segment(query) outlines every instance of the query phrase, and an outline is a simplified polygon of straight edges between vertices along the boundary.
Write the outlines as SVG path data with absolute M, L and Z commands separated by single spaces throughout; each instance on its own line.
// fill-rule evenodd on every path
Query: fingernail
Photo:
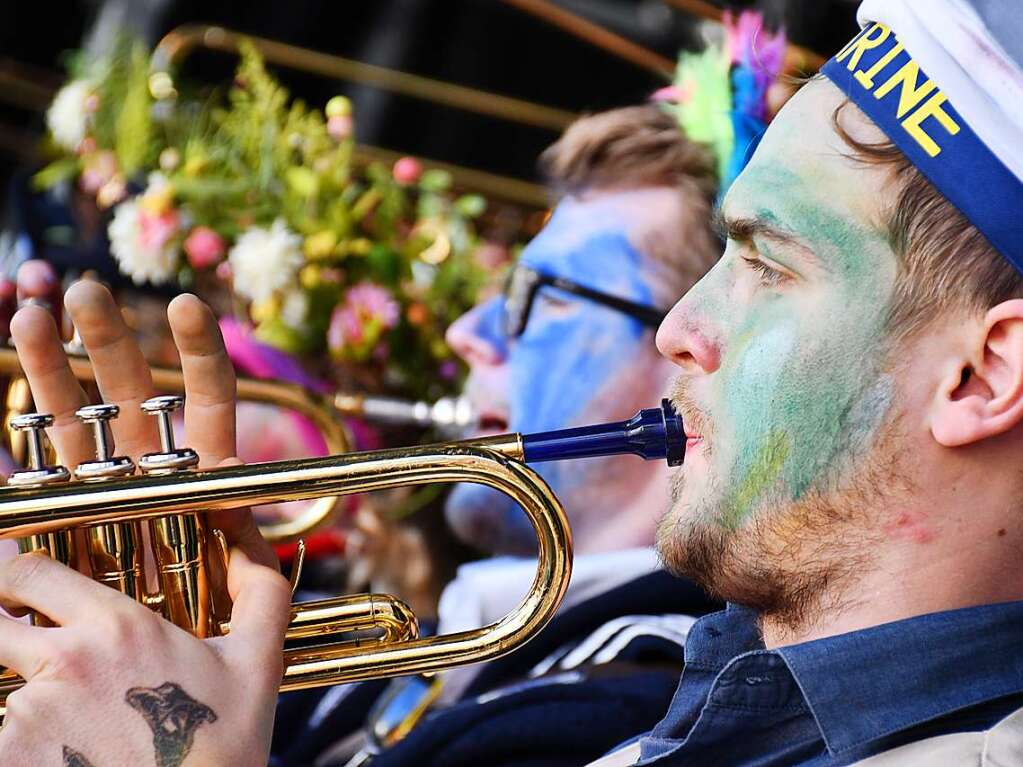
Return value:
M 20 300 L 18 304 L 19 309 L 26 306 L 38 306 L 48 311 L 52 311 L 53 307 L 51 303 L 43 298 L 35 297 L 29 297 Z

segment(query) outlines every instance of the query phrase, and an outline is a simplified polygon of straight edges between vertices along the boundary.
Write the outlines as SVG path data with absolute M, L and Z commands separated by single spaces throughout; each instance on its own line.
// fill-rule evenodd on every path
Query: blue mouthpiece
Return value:
M 647 460 L 666 459 L 669 466 L 681 465 L 684 459 L 686 439 L 682 422 L 669 400 L 663 399 L 660 408 L 642 409 L 631 420 L 527 435 L 523 435 L 524 456 L 526 463 L 531 463 L 632 453 Z

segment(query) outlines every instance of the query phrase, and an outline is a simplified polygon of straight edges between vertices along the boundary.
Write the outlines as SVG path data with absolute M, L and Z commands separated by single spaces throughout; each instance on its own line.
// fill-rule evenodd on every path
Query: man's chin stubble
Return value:
M 691 579 L 717 598 L 755 610 L 782 633 L 795 633 L 817 623 L 825 609 L 840 609 L 844 588 L 869 566 L 871 546 L 870 523 L 858 510 L 864 508 L 844 496 L 826 500 L 812 493 L 799 502 L 765 504 L 751 514 L 741 526 L 731 528 L 714 521 L 728 517 L 724 508 L 710 508 L 708 504 L 685 504 L 678 485 L 674 504 L 658 528 L 657 547 L 664 565 L 671 573 Z

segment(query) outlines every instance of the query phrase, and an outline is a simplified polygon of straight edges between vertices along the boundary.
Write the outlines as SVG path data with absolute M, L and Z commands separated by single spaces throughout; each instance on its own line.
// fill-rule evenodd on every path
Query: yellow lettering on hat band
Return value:
M 853 73 L 854 80 L 879 101 L 896 90 L 899 98 L 895 116 L 903 128 L 930 157 L 936 157 L 943 150 L 936 137 L 925 128 L 925 121 L 932 117 L 943 128 L 947 136 L 954 136 L 960 132 L 960 126 L 944 108 L 947 98 L 929 78 L 920 83 L 921 74 L 919 64 L 909 56 L 902 44 L 887 26 L 878 23 L 868 28 L 846 46 L 835 58 L 836 62 L 846 61 L 847 70 Z M 865 52 L 883 45 L 892 38 L 891 47 L 866 69 L 857 68 Z M 901 53 L 907 53 L 896 70 L 887 74 Z M 883 105 L 881 109 L 891 109 Z
M 917 83 L 920 72 L 919 66 L 914 60 L 910 59 L 873 93 L 876 99 L 881 99 L 897 86 L 901 85 L 899 92 L 899 104 L 896 116 L 901 119 L 937 86 L 929 79 L 919 85 Z
M 948 100 L 945 94 L 939 91 L 931 96 L 922 106 L 903 120 L 902 125 L 907 131 L 927 153 L 930 157 L 935 157 L 941 152 L 941 148 L 922 128 L 923 121 L 929 117 L 934 117 L 948 133 L 954 136 L 959 132 L 960 127 L 947 112 L 945 112 L 942 105 Z
M 881 24 L 877 24 L 855 39 L 835 57 L 840 62 L 852 52 L 852 56 L 847 65 L 848 71 L 853 71 L 858 65 L 865 51 L 878 47 L 888 38 L 891 33 L 889 28 Z
M 901 42 L 897 42 L 894 46 L 877 61 L 870 69 L 865 72 L 861 71 L 855 71 L 854 76 L 860 83 L 864 87 L 869 90 L 873 88 L 873 79 L 903 50 L 903 46 Z

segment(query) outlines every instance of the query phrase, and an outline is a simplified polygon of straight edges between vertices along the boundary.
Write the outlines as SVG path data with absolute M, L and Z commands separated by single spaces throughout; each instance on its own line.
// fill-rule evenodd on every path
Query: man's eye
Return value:
M 759 274 L 759 280 L 763 285 L 772 286 L 779 284 L 787 278 L 787 275 L 775 269 L 758 259 L 743 257 L 743 260 L 748 266 Z
M 572 302 L 563 298 L 553 295 L 547 292 L 540 292 L 536 299 L 539 304 L 545 308 L 553 312 L 563 312 L 568 310 L 571 306 Z

